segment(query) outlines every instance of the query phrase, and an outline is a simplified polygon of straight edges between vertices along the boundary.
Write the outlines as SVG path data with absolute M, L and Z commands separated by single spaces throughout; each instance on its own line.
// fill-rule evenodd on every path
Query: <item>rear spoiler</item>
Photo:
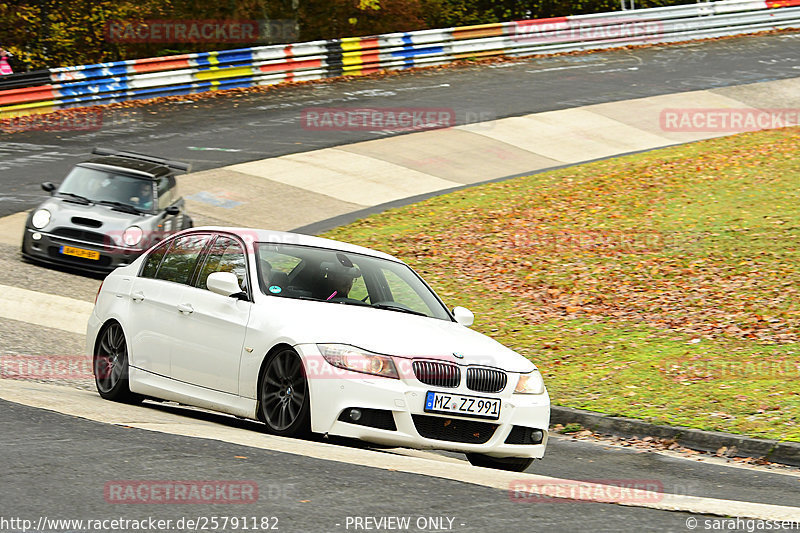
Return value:
M 116 156 L 150 162 L 163 165 L 173 169 L 185 172 L 190 172 L 192 164 L 174 161 L 154 156 L 147 155 L 134 152 L 122 151 L 99 147 L 95 147 L 92 151 L 93 154 L 105 156 Z

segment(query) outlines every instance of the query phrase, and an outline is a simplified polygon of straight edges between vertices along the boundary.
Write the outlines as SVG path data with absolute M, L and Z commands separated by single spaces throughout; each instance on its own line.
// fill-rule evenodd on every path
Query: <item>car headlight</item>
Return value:
M 127 246 L 134 246 L 140 243 L 142 239 L 143 235 L 143 230 L 137 226 L 130 226 L 124 231 L 122 239 L 124 244 Z
M 46 209 L 38 209 L 33 215 L 31 220 L 31 224 L 37 229 L 41 229 L 48 225 L 51 219 L 51 213 Z
M 381 376 L 390 378 L 399 379 L 397 370 L 391 357 L 373 353 L 352 346 L 340 344 L 317 344 L 321 354 L 326 361 L 333 366 L 361 373 Z
M 535 370 L 527 374 L 522 374 L 513 392 L 521 394 L 542 394 L 545 388 L 542 376 L 538 370 Z

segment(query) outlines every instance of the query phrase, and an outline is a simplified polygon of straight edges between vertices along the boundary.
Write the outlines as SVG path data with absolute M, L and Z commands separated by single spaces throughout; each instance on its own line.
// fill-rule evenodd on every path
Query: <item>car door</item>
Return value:
M 181 294 L 182 311 L 175 328 L 179 333 L 171 359 L 172 363 L 171 374 L 174 379 L 215 390 L 235 394 L 239 392 L 239 368 L 243 349 L 245 334 L 252 306 L 247 285 L 247 259 L 244 245 L 232 236 L 218 235 L 202 259 L 192 286 L 187 286 Z M 214 272 L 234 272 L 239 279 L 241 288 L 249 296 L 245 299 L 225 296 L 211 292 L 206 285 L 207 277 Z
M 198 258 L 212 237 L 211 233 L 191 233 L 165 242 L 151 251 L 146 258 L 140 275 L 134 279 L 129 296 L 131 300 L 127 324 L 127 331 L 131 344 L 130 365 L 143 370 L 164 376 L 170 376 L 171 358 L 175 337 L 179 335 L 180 297 L 193 277 Z

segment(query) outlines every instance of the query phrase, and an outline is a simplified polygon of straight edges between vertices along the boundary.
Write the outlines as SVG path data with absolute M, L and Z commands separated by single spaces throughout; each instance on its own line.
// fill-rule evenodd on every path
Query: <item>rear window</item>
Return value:
M 154 278 L 157 272 L 163 258 L 169 246 L 170 242 L 164 242 L 149 253 L 146 259 L 142 270 L 141 277 Z

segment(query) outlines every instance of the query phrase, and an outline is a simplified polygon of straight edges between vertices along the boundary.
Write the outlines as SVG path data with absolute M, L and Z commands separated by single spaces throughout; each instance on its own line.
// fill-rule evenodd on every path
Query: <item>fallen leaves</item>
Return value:
M 798 241 L 793 232 L 800 224 L 800 195 L 791 180 L 760 182 L 768 168 L 782 161 L 783 166 L 773 171 L 796 176 L 800 166 L 791 155 L 800 141 L 798 128 L 748 138 L 748 143 L 728 150 L 695 148 L 687 154 L 674 153 L 625 165 L 612 162 L 568 169 L 528 186 L 524 179 L 489 185 L 470 194 L 461 191 L 457 198 L 434 200 L 408 212 L 421 222 L 391 239 L 392 252 L 432 270 L 436 284 L 453 290 L 452 279 L 468 279 L 478 283 L 489 297 L 513 298 L 528 323 L 535 324 L 562 317 L 612 317 L 705 338 L 724 336 L 781 344 L 800 341 L 800 304 L 786 289 L 800 284 L 800 260 L 784 244 Z M 755 193 L 746 220 L 740 212 L 735 218 L 709 210 L 709 203 L 729 202 L 727 189 L 740 186 Z M 773 207 L 775 195 L 774 187 L 795 199 L 783 205 L 780 220 L 788 223 L 777 226 L 756 213 Z M 758 175 L 743 174 L 742 168 L 761 168 Z M 684 194 L 701 201 L 686 205 Z M 674 208 L 683 204 L 687 208 L 676 214 Z
M 330 237 L 384 250 L 407 260 L 452 305 L 467 305 L 477 312 L 477 328 L 534 360 L 545 375 L 552 397 L 569 406 L 771 438 L 799 439 L 796 427 L 800 403 L 796 394 L 790 401 L 765 399 L 780 382 L 800 393 L 800 351 L 792 348 L 800 339 L 800 190 L 797 186 L 800 162 L 795 156 L 800 140 L 800 127 L 723 138 L 484 185 L 376 215 L 329 233 Z M 619 390 L 630 383 L 655 385 L 653 389 Z M 639 346 L 629 342 L 632 328 L 641 333 Z M 593 331 L 602 333 L 603 343 L 592 339 Z

